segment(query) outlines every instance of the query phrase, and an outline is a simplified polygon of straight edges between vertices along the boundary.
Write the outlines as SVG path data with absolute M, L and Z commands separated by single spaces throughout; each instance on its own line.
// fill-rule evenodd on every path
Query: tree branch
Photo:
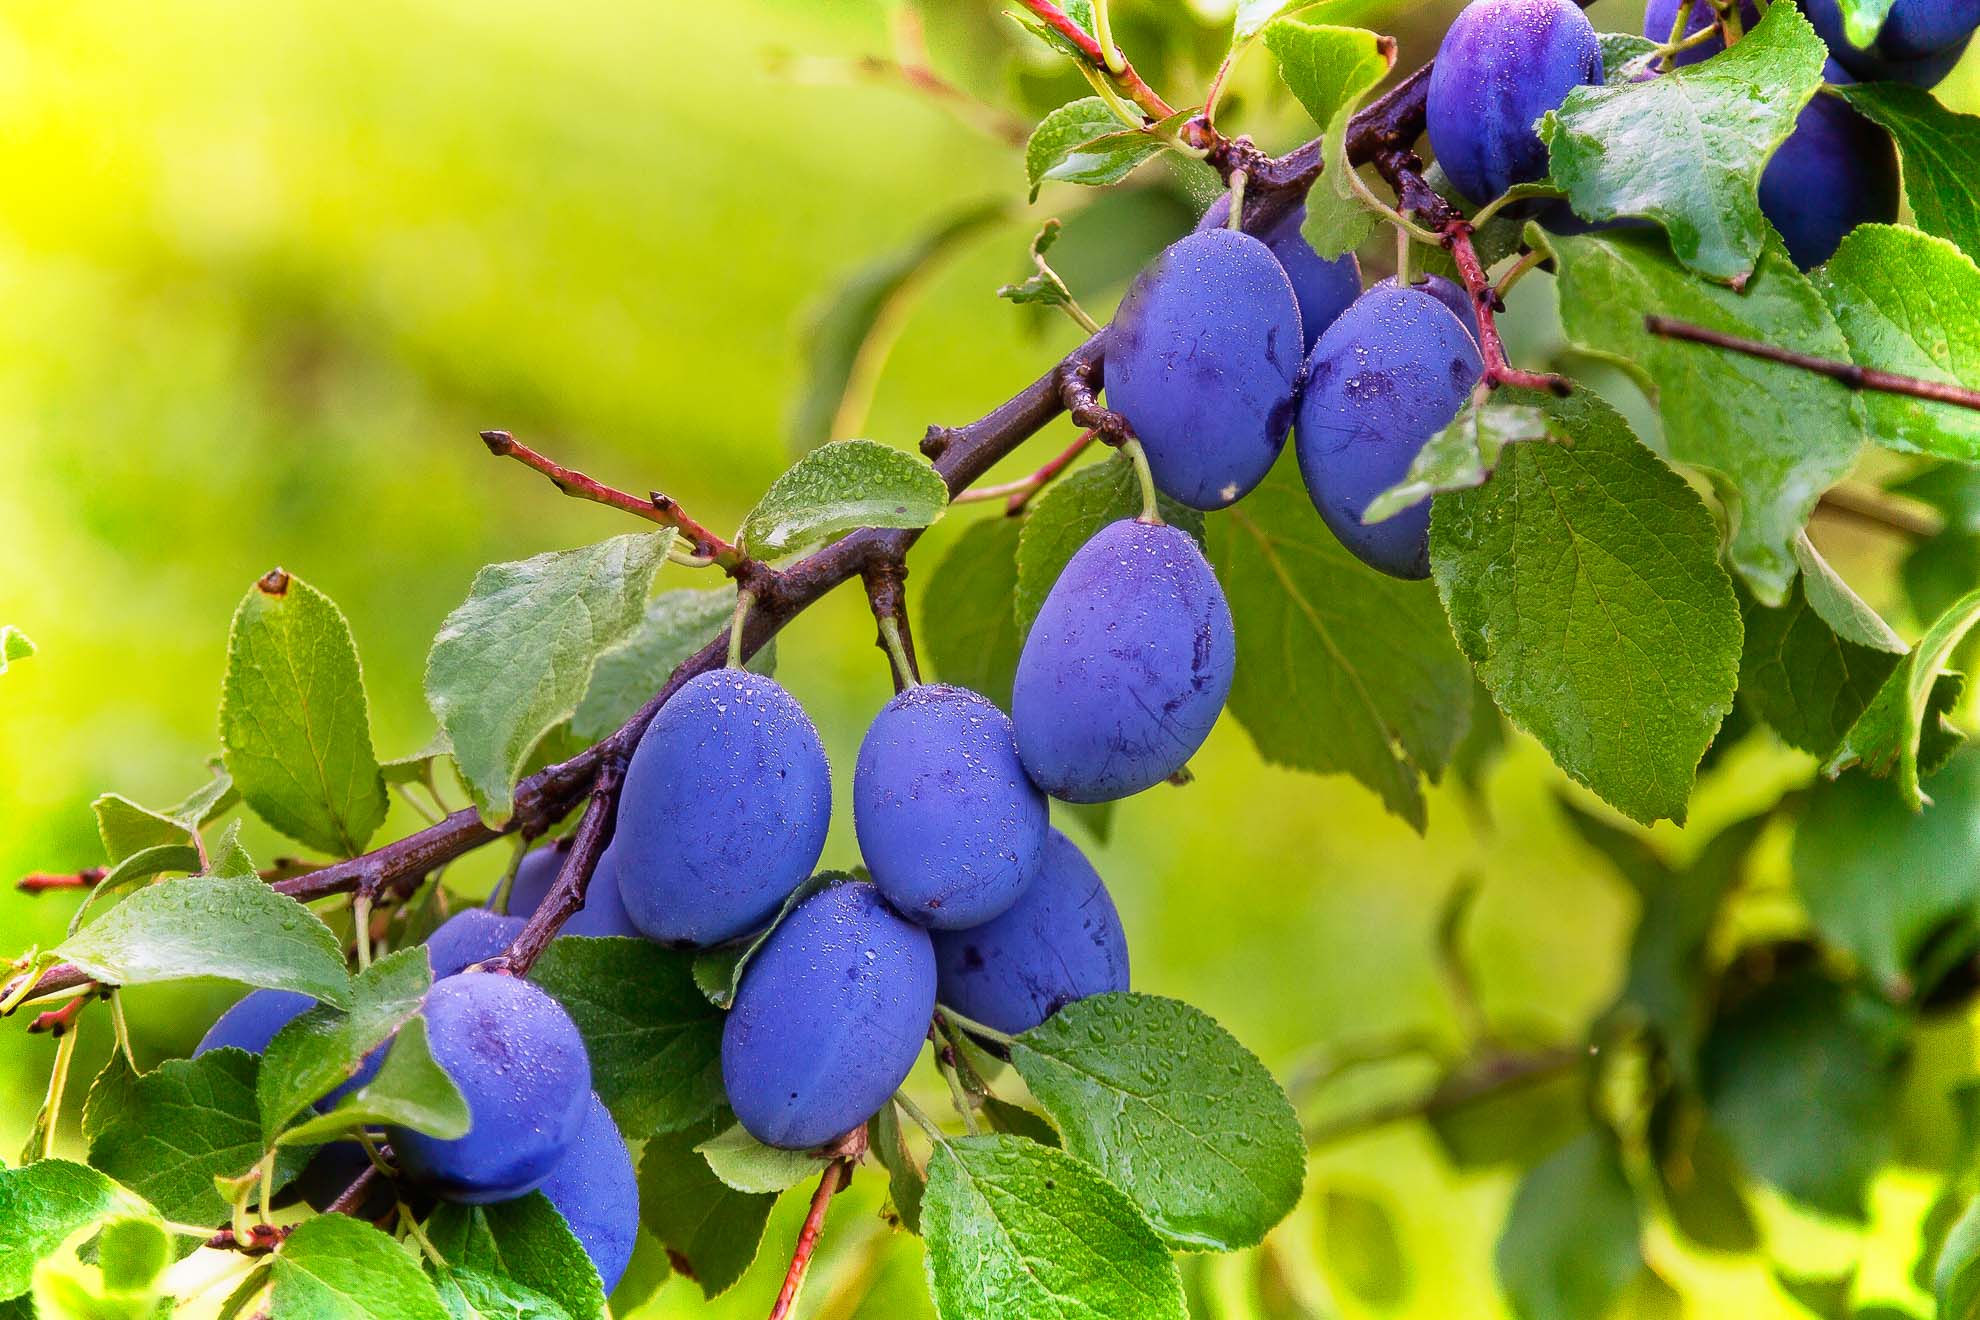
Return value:
M 1023 7 L 1076 48 L 1091 67 L 1102 77 L 1112 77 L 1135 104 L 1157 121 L 1167 119 L 1175 113 L 1172 107 L 1149 86 L 1120 53 L 1119 71 L 1110 68 L 1107 56 L 1094 36 L 1090 35 L 1057 5 L 1048 0 L 1019 0 Z
M 1980 411 L 1980 390 L 1888 372 L 1810 355 L 1656 315 L 1648 315 L 1644 322 L 1646 330 L 1653 335 L 1715 347 L 1826 376 L 1853 390 L 1891 393 Z
M 1450 251 L 1469 293 L 1477 321 L 1479 346 L 1484 363 L 1484 381 L 1492 388 L 1506 385 L 1547 392 L 1564 397 L 1571 392 L 1571 384 L 1559 375 L 1522 370 L 1511 366 L 1496 327 L 1495 313 L 1503 308 L 1475 251 L 1470 223 L 1457 217 L 1444 224 L 1445 244 Z
M 824 1219 L 833 1195 L 850 1181 L 853 1166 L 849 1160 L 839 1158 L 829 1165 L 821 1177 L 799 1235 L 783 1285 L 769 1315 L 769 1320 L 786 1320 L 791 1314 L 822 1231 Z

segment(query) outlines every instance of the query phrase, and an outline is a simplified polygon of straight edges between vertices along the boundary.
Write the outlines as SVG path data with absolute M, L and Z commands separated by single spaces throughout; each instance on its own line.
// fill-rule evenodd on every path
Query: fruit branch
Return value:
M 583 815 L 553 885 L 504 954 L 485 965 L 487 970 L 518 976 L 526 975 L 566 921 L 583 907 L 593 874 L 611 833 L 629 754 L 614 753 L 602 760 Z
M 1980 390 L 1904 375 L 1814 356 L 1661 316 L 1645 316 L 1645 328 L 1650 334 L 1715 347 L 1826 376 L 1853 390 L 1891 393 L 1980 411 Z
M 1484 381 L 1493 388 L 1505 385 L 1548 392 L 1565 398 L 1572 390 L 1569 382 L 1559 375 L 1521 370 L 1510 365 L 1494 317 L 1503 307 L 1477 254 L 1472 239 L 1472 225 L 1459 216 L 1447 221 L 1443 226 L 1444 241 L 1453 258 L 1469 294 L 1476 315 L 1479 346 L 1484 362 Z
M 1112 55 L 1061 8 L 1049 0 L 1020 0 L 1024 8 L 1076 49 L 1099 76 L 1113 79 L 1134 103 L 1156 120 L 1169 119 L 1175 112 L 1172 107 L 1143 80 L 1130 63 L 1116 51 Z
M 833 1161 L 821 1176 L 798 1237 L 782 1287 L 769 1315 L 769 1320 L 786 1320 L 792 1313 L 822 1231 L 824 1220 L 833 1196 L 851 1181 L 852 1163 L 844 1158 Z
M 954 503 L 980 502 L 1007 497 L 1006 516 L 1020 514 L 1031 499 L 1074 460 L 1089 447 L 1096 433 L 1089 429 L 1083 431 L 1066 449 L 1025 477 L 994 485 L 974 487 L 956 497 Z

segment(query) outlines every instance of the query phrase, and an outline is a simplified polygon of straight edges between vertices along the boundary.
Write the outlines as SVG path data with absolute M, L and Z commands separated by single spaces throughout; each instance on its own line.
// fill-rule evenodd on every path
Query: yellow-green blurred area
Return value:
M 716 528 L 731 528 L 790 457 L 788 420 L 804 382 L 804 314 L 851 271 L 987 200 L 1009 212 L 932 270 L 877 378 L 860 433 L 911 449 L 928 424 L 967 422 L 1033 378 L 1078 340 L 1076 328 L 997 300 L 1040 216 L 1070 215 L 1092 196 L 1066 187 L 1025 206 L 1022 163 L 993 116 L 947 106 L 845 62 L 890 51 L 889 13 L 878 1 L 288 0 L 283 4 L 16 0 L 0 22 L 0 614 L 40 647 L 0 677 L 0 877 L 98 863 L 90 800 L 106 790 L 167 804 L 197 785 L 213 752 L 228 618 L 249 583 L 279 564 L 339 601 L 358 638 L 380 756 L 412 753 L 433 734 L 420 683 L 428 642 L 478 566 L 597 540 L 629 524 L 485 453 L 475 432 L 498 425 L 620 487 L 664 490 Z M 1518 741 L 1478 802 L 1440 787 L 1420 838 L 1355 783 L 1270 768 L 1228 719 L 1193 765 L 1196 782 L 1124 802 L 1094 858 L 1124 914 L 1138 988 L 1199 1004 L 1290 1080 L 1367 1041 L 1417 1035 L 1456 1051 L 1468 1029 L 1437 951 L 1437 922 L 1454 885 L 1479 887 L 1459 941 L 1485 1020 L 1519 1039 L 1573 1043 L 1617 988 L 1636 900 L 1603 860 L 1577 842 L 1555 802 L 1565 783 L 1533 744 Z M 1490 1255 L 1515 1172 L 1460 1173 L 1421 1123 L 1403 1121 L 1315 1153 L 1303 1205 L 1259 1253 L 1185 1262 L 1208 1315 L 1499 1315 Z M 810 709 L 842 771 L 890 684 L 863 600 L 849 588 L 803 616 L 780 639 L 780 677 Z M 926 1310 L 918 1244 L 877 1217 L 882 1177 L 868 1169 L 832 1215 L 805 1303 L 815 1316 L 908 1316 Z M 994 0 L 926 5 L 935 64 L 967 93 L 1040 109 L 1085 91 L 1049 62 L 1012 69 L 960 10 L 997 23 Z M 1758 1258 L 1711 1257 L 1653 1227 L 1649 1255 L 1693 1315 L 1797 1315 Z M 1881 1182 L 1858 1297 L 1920 1305 L 1906 1275 L 1932 1179 L 1897 1166 Z M 1744 750 L 1704 783 L 1688 829 L 1656 832 L 1673 855 L 1810 773 L 1805 758 Z M 1145 62 L 1180 105 L 1199 95 L 1218 56 L 1216 7 L 1122 0 L 1118 32 L 1133 55 L 1159 20 L 1206 37 Z M 125 995 L 140 1062 L 186 1053 L 236 990 L 218 982 Z M 685 1279 L 668 1282 L 639 1315 L 763 1315 L 804 1212 L 791 1193 L 743 1284 L 712 1305 Z M 0 1152 L 19 1150 L 45 1088 L 54 1046 L 15 1019 L 0 1029 Z M 1236 71 L 1229 115 L 1274 150 L 1310 133 L 1257 50 Z M 1321 17 L 1395 31 L 1403 70 L 1429 58 L 1451 8 L 1341 0 Z M 6 954 L 59 941 L 74 898 L 0 893 Z M 1875 604 L 1895 606 L 1886 545 L 1862 533 L 1818 527 L 1818 538 Z M 1817 1272 L 1857 1251 L 1851 1235 L 1778 1217 L 1779 1249 Z M 1532 280 L 1514 308 L 1515 352 L 1546 355 L 1555 339 L 1547 281 Z M 1784 835 L 1762 850 L 1758 921 L 1796 922 L 1784 885 Z M 107 1019 L 85 1018 L 67 1124 L 110 1043 Z M 916 552 L 921 578 L 962 524 L 995 510 L 955 509 Z M 450 883 L 480 893 L 507 854 L 498 848 L 455 869 Z M 1074 437 L 1060 422 L 1005 466 L 1027 471 Z M 1353 1103 L 1354 1085 L 1300 1096 L 1310 1120 Z M 1972 59 L 1940 94 L 1957 108 L 1980 105 Z M 849 812 L 839 811 L 825 865 L 855 862 Z M 1597 28 L 1634 30 L 1638 8 L 1601 0 Z M 1945 1128 L 1927 1078 L 1914 1086 L 1924 1132 Z M 264 861 L 292 848 L 251 822 L 244 841 Z M 1673 1297 L 1641 1290 L 1637 1314 L 1673 1314 Z M 1104 312 L 1119 285 L 1075 290 Z M 419 824 L 399 806 L 387 830 Z

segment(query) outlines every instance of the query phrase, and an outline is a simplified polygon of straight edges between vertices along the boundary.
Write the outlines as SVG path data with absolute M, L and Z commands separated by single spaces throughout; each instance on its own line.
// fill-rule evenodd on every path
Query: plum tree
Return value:
M 1110 406 L 1128 420 L 1144 449 L 1157 486 L 1172 498 L 1197 509 L 1217 509 L 1231 504 L 1262 480 L 1283 448 L 1290 423 L 1303 340 L 1300 309 L 1285 268 L 1260 240 L 1226 228 L 1195 232 L 1171 245 L 1135 279 L 1107 331 L 1106 391 Z
M 1461 285 L 1443 276 L 1434 274 L 1419 275 L 1412 279 L 1408 288 L 1428 295 L 1449 309 L 1472 335 L 1475 342 L 1478 332 L 1477 311 L 1469 295 Z M 1369 292 L 1396 289 L 1395 277 L 1390 275 L 1369 286 Z
M 1020 650 L 1013 690 L 1013 721 L 1023 767 L 1047 794 L 1071 802 L 1103 802 L 1136 793 L 1177 773 L 1207 737 L 1228 696 L 1235 663 L 1235 637 L 1229 607 L 1212 570 L 1191 535 L 1175 527 L 1124 519 L 1104 527 L 1073 555 L 1048 593 Z
M 592 1076 L 584 1043 L 568 1014 L 543 989 L 513 976 L 467 972 L 438 982 L 428 993 L 424 1008 L 429 1051 L 464 1097 L 472 1125 L 464 1137 L 440 1138 L 408 1128 L 388 1128 L 394 1152 L 405 1174 L 447 1199 L 479 1204 L 513 1198 L 533 1189 L 549 1176 L 577 1138 L 585 1117 Z
M 610 1112 L 594 1092 L 588 1096 L 579 1130 L 565 1154 L 539 1188 L 561 1214 L 597 1269 L 607 1294 L 617 1285 L 631 1258 L 639 1226 L 638 1183 L 627 1146 Z
M 1069 1002 L 1095 994 L 1129 988 L 1129 960 L 1125 936 L 1116 909 L 1100 877 L 1079 848 L 1056 829 L 1048 834 L 1041 871 L 1022 897 L 1002 916 L 973 929 L 934 932 L 938 1000 L 976 1021 L 1011 1035 L 1027 1031 Z
M 1766 164 L 1757 191 L 1762 211 L 1778 230 L 1795 265 L 1807 270 L 1829 259 L 1849 231 L 1863 223 L 1894 221 L 1898 216 L 1899 166 L 1891 137 L 1837 96 L 1818 93 L 1799 114 L 1794 130 Z M 1829 82 L 1849 83 L 1849 75 L 1831 58 L 1825 74 Z
M 934 957 L 928 932 L 892 911 L 871 883 L 845 879 L 804 899 L 773 931 L 749 961 L 722 1030 L 721 1069 L 729 1103 L 747 1132 L 768 1145 L 792 1149 L 815 1148 L 858 1126 L 888 1100 L 911 1069 L 925 1039 L 935 999 Z
M 1858 47 L 1848 40 L 1838 0 L 1800 0 L 1801 7 L 1828 47 L 1835 62 L 1857 79 L 1901 81 L 1928 88 L 1940 83 L 1962 57 L 1980 20 L 1980 3 L 1975 0 L 1895 0 L 1876 38 L 1866 47 Z
M 727 668 L 700 675 L 677 691 L 645 731 L 630 761 L 613 841 L 621 898 L 634 926 L 650 938 L 675 946 L 706 946 L 745 934 L 766 925 L 790 891 L 811 872 L 825 845 L 831 798 L 829 768 L 815 727 L 794 698 L 773 680 L 744 670 Z
M 1403 579 L 1428 577 L 1429 504 L 1420 504 L 1373 525 L 1361 520 L 1372 498 L 1402 480 L 1424 443 L 1452 421 L 1482 374 L 1483 362 L 1469 331 L 1448 308 L 1425 292 L 1390 288 L 1371 290 L 1335 323 L 1313 349 L 1296 424 L 1296 453 L 1309 495 L 1329 528 L 1349 551 L 1373 568 Z
M 1662 44 L 1671 38 L 1682 0 L 1648 0 L 1641 30 L 1647 39 Z M 1671 64 L 1681 67 L 1701 62 L 1725 48 L 1722 35 L 1671 55 Z M 1684 29 L 1680 36 L 1689 36 L 1718 23 L 1715 12 L 1711 4 L 1694 2 L 1688 8 Z M 1740 15 L 1743 28 L 1749 29 L 1759 21 L 1760 14 L 1754 0 L 1741 0 Z
M 1301 233 L 1307 213 L 1303 202 L 1289 209 L 1278 219 L 1257 234 L 1287 274 L 1299 308 L 1302 332 L 1302 353 L 1309 350 L 1322 331 L 1360 294 L 1362 284 L 1358 257 L 1351 251 L 1331 260 L 1320 257 Z M 1226 228 L 1229 222 L 1230 196 L 1225 192 L 1208 209 L 1196 228 L 1203 230 Z
M 431 933 L 425 942 L 429 964 L 435 981 L 456 975 L 466 968 L 502 954 L 522 931 L 525 919 L 476 907 L 463 909 L 450 917 Z
M 860 747 L 853 782 L 854 819 L 861 855 L 882 895 L 904 916 L 929 927 L 950 928 L 980 924 L 1010 907 L 1037 871 L 1047 828 L 1046 797 L 1028 778 L 1019 757 L 1010 720 L 991 702 L 973 691 L 941 683 L 911 686 L 891 700 L 875 718 Z
M 637 936 L 641 933 L 631 920 L 618 890 L 615 849 L 609 845 L 600 857 L 587 886 L 584 905 L 561 925 L 560 934 L 600 937 L 611 936 Z M 532 850 L 522 860 L 511 882 L 507 903 L 507 913 L 525 920 L 534 914 L 556 880 L 568 850 L 560 845 L 548 845 Z
M 1548 153 L 1534 126 L 1547 111 L 1557 109 L 1575 86 L 1601 83 L 1604 63 L 1594 29 L 1579 7 L 1568 0 L 1471 0 L 1453 21 L 1442 40 L 1430 75 L 1426 106 L 1426 131 L 1439 162 L 1459 192 L 1475 203 L 1487 202 L 1515 184 L 1544 178 L 1548 171 Z

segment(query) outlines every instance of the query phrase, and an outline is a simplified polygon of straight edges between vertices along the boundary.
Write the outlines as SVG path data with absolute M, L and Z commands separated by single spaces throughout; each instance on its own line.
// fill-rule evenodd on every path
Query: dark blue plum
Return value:
M 935 999 L 934 958 L 928 932 L 892 911 L 871 883 L 843 880 L 803 900 L 774 930 L 749 961 L 722 1033 L 721 1063 L 728 1100 L 745 1129 L 765 1144 L 790 1150 L 821 1146 L 864 1122 L 895 1092 L 914 1064 L 928 1030 Z
M 1971 0 L 1897 0 L 1876 39 L 1866 48 L 1854 46 L 1848 39 L 1837 0 L 1799 0 L 1802 10 L 1824 40 L 1834 61 L 1855 78 L 1867 81 L 1900 81 L 1927 88 L 1937 85 L 1959 61 L 1969 43 L 1980 8 Z
M 1049 795 L 1071 802 L 1100 802 L 1124 797 L 1161 782 L 1182 768 L 1207 737 L 1227 697 L 1235 666 L 1234 628 L 1224 593 L 1194 540 L 1177 527 L 1122 520 L 1105 526 L 1074 554 L 1047 595 L 1022 648 L 1014 682 L 1013 717 L 1021 760 L 1034 782 Z
M 220 1015 L 200 1040 L 193 1053 L 194 1058 L 216 1048 L 233 1047 L 257 1055 L 264 1053 L 275 1035 L 292 1020 L 317 1004 L 315 998 L 301 993 L 271 989 L 256 989 L 243 997 Z
M 831 794 L 829 768 L 816 729 L 796 700 L 771 678 L 727 667 L 696 677 L 675 693 L 651 722 L 632 757 L 621 797 L 613 846 L 621 899 L 635 927 L 648 937 L 673 946 L 707 946 L 746 934 L 766 926 L 794 887 L 811 874 L 827 837 Z
M 1646 38 L 1661 45 L 1670 38 L 1681 0 L 1648 0 L 1642 30 Z M 1716 24 L 1715 12 L 1708 0 L 1694 0 L 1689 11 L 1683 35 L 1689 36 Z M 1700 62 L 1724 49 L 1723 37 L 1715 37 L 1672 57 L 1672 64 L 1681 67 Z M 1760 14 L 1753 0 L 1742 0 L 1740 11 L 1743 31 L 1749 31 L 1759 22 Z
M 1296 425 L 1295 449 L 1307 489 L 1327 526 L 1351 553 L 1379 571 L 1404 579 L 1428 577 L 1428 501 L 1379 523 L 1365 524 L 1361 517 L 1374 497 L 1402 480 L 1424 443 L 1452 421 L 1482 374 L 1483 363 L 1472 336 L 1449 309 L 1425 292 L 1391 289 L 1371 290 L 1341 317 L 1315 347 L 1307 366 L 1308 379 Z
M 407 1177 L 448 1199 L 477 1204 L 519 1197 L 543 1183 L 574 1143 L 584 1122 L 592 1075 L 583 1041 L 567 1013 L 541 988 L 512 976 L 468 972 L 439 982 L 427 994 L 424 1012 L 429 1049 L 435 1061 L 452 1078 L 466 1101 L 472 1127 L 462 1138 L 442 1139 L 401 1128 L 389 1129 L 393 1148 Z
M 1258 240 L 1225 228 L 1192 233 L 1169 247 L 1135 279 L 1107 331 L 1105 377 L 1108 404 L 1127 419 L 1144 448 L 1157 486 L 1174 500 L 1199 509 L 1225 508 L 1262 480 L 1283 447 L 1290 424 L 1303 342 L 1300 312 L 1289 277 L 1271 251 Z
M 1890 223 L 1898 217 L 1899 166 L 1891 138 L 1839 97 L 1819 92 L 1800 113 L 1795 128 L 1766 165 L 1757 190 L 1761 209 L 1781 235 L 1793 262 L 1805 271 L 1828 260 L 1848 232 L 1862 223 Z M 1830 81 L 1849 81 L 1832 59 L 1827 74 Z
M 1476 341 L 1478 333 L 1476 309 L 1468 293 L 1461 284 L 1440 275 L 1415 275 L 1409 287 L 1416 291 L 1427 294 L 1452 311 Z M 1393 276 L 1378 281 L 1370 287 L 1369 292 L 1397 288 Z
M 504 952 L 521 932 L 525 924 L 524 918 L 504 915 L 481 908 L 467 908 L 451 916 L 430 934 L 425 942 L 430 967 L 436 981 L 456 975 L 468 967 L 495 957 Z
M 1049 834 L 1041 873 L 1017 903 L 999 918 L 971 930 L 936 932 L 933 938 L 937 966 L 939 1002 L 974 1020 L 1013 1036 L 1035 1026 L 1068 1003 L 1095 994 L 1129 989 L 1129 961 L 1125 937 L 1114 904 L 1096 871 L 1076 846 L 1056 829 Z
M 1514 184 L 1541 179 L 1548 171 L 1547 151 L 1534 126 L 1546 112 L 1558 108 L 1575 86 L 1601 84 L 1604 64 L 1591 22 L 1571 0 L 1471 0 L 1448 28 L 1437 53 L 1427 89 L 1426 127 L 1435 155 L 1456 188 L 1473 203 L 1486 203 Z
M 910 687 L 887 704 L 872 723 L 859 751 L 853 786 L 855 827 L 862 857 L 883 897 L 901 914 L 927 927 L 952 928 L 981 924 L 1010 907 L 1038 869 L 1048 823 L 1047 798 L 1028 777 L 1018 754 L 1012 722 L 988 699 L 961 687 L 933 684 Z
M 619 893 L 616 872 L 616 857 L 610 844 L 599 859 L 587 888 L 585 904 L 559 928 L 561 934 L 600 937 L 641 935 L 627 913 Z M 511 915 L 527 920 L 540 906 L 557 877 L 568 851 L 565 847 L 550 845 L 533 850 L 524 857 L 512 882 L 506 908 Z
M 539 1188 L 560 1212 L 596 1268 L 606 1293 L 610 1293 L 623 1275 L 632 1253 L 639 1225 L 636 1175 L 627 1147 L 609 1111 L 594 1093 L 589 1097 L 580 1131 L 560 1162 Z
M 1357 257 L 1351 251 L 1333 260 L 1322 259 L 1300 233 L 1307 214 L 1303 201 L 1257 235 L 1285 270 L 1293 289 L 1300 314 L 1303 351 L 1310 348 L 1321 332 L 1358 296 L 1362 284 Z M 1227 191 L 1211 206 L 1198 226 L 1199 231 L 1228 226 L 1230 196 Z

